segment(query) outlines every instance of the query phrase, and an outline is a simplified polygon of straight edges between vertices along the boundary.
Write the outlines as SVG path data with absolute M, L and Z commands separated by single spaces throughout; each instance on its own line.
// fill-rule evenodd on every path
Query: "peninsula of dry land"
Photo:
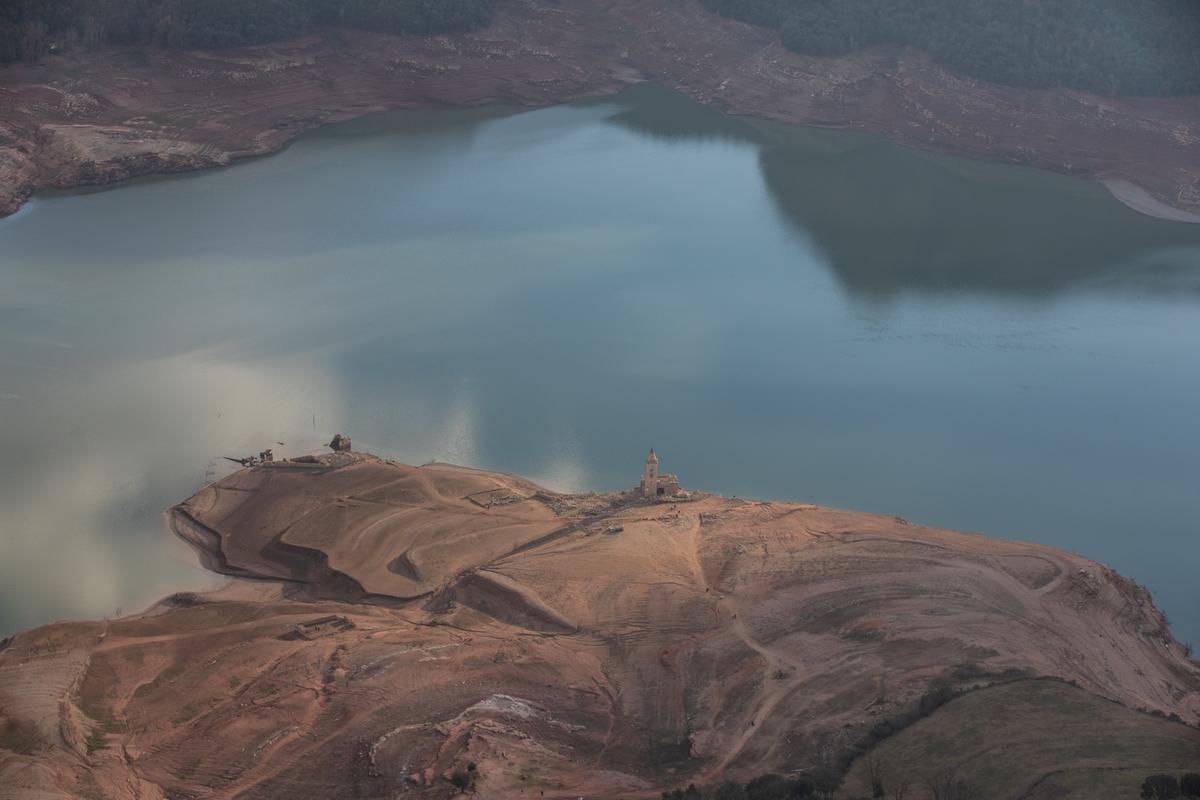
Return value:
M 245 577 L 212 594 L 176 594 L 135 618 L 51 625 L 16 636 L 0 648 L 0 798 L 242 798 L 452 796 L 469 783 L 479 798 L 655 798 L 663 789 L 777 772 L 848 771 L 847 790 L 865 793 L 866 766 L 886 759 L 888 781 L 920 784 L 925 771 L 946 766 L 935 741 L 955 741 L 985 797 L 1096 797 L 1097 777 L 1130 780 L 1200 759 L 1200 668 L 1175 640 L 1145 590 L 1099 563 L 1047 547 L 925 527 L 893 518 L 790 503 L 751 502 L 701 493 L 651 501 L 636 493 L 556 494 L 517 477 L 437 464 L 414 468 L 356 453 L 254 465 L 206 487 L 170 512 L 170 524 L 215 571 Z M 919 720 L 933 692 L 944 706 Z
M 35 190 L 106 183 L 149 173 L 181 171 L 227 164 L 237 157 L 272 152 L 307 128 L 380 110 L 501 103 L 541 106 L 614 91 L 635 80 L 655 80 L 724 111 L 801 124 L 853 128 L 880 133 L 907 145 L 953 154 L 1018 163 L 1103 179 L 1124 202 L 1148 214 L 1200 221 L 1200 98 L 1111 98 L 1070 90 L 1029 90 L 995 85 L 954 75 L 915 51 L 890 48 L 839 58 L 808 57 L 783 49 L 775 33 L 718 17 L 694 3 L 671 0 L 531 0 L 499 4 L 492 25 L 475 32 L 423 38 L 337 30 L 273 45 L 226 51 L 185 52 L 142 48 L 115 48 L 52 56 L 35 65 L 0 68 L 0 214 L 14 213 Z

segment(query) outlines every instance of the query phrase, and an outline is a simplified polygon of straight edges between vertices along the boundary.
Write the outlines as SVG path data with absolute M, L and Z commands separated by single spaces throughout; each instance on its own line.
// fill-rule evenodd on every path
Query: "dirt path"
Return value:
M 285 748 L 311 733 L 317 720 L 328 704 L 328 696 L 322 689 L 314 689 L 315 697 L 305 708 L 302 714 L 290 725 L 279 730 L 258 747 L 254 753 L 255 765 L 240 775 L 238 779 L 213 796 L 222 800 L 232 800 L 248 790 L 285 772 L 308 753 L 336 734 L 336 728 L 327 736 L 313 739 L 305 746 L 285 759 L 276 760 L 275 755 L 284 752 Z M 330 675 L 330 668 L 340 651 L 335 648 L 326 659 L 321 674 Z
M 702 776 L 703 783 L 709 783 L 720 777 L 741 755 L 747 745 L 764 726 L 774 713 L 781 702 L 797 688 L 803 680 L 802 664 L 758 641 L 746 627 L 734 598 L 724 598 L 718 603 L 729 615 L 731 629 L 745 645 L 763 657 L 764 661 L 762 685 L 751 707 L 751 711 L 744 719 L 744 727 L 732 742 L 719 762 Z M 775 678 L 781 672 L 787 673 L 788 677 L 782 680 Z
M 722 596 L 716 602 L 717 629 L 726 626 L 750 649 L 762 656 L 764 662 L 761 687 L 750 706 L 750 710 L 741 720 L 741 729 L 716 765 L 699 777 L 699 784 L 714 782 L 732 765 L 780 704 L 801 682 L 801 663 L 765 645 L 754 637 L 745 624 L 745 615 L 738 613 L 741 609 L 735 596 Z M 707 582 L 700 553 L 702 530 L 700 515 L 696 514 L 690 519 L 689 532 L 691 538 L 690 559 L 695 572 L 697 585 L 701 591 L 712 593 L 715 589 Z M 789 674 L 785 680 L 774 677 L 781 672 Z
M 263 622 L 260 618 L 242 622 L 206 628 L 200 631 L 190 630 L 173 633 L 134 637 L 123 637 L 115 639 L 105 638 L 103 642 L 94 648 L 94 652 L 98 653 L 159 643 L 175 643 L 181 640 L 215 636 L 225 633 L 240 631 L 252 631 L 257 632 L 261 630 Z M 300 614 L 295 618 L 299 619 L 306 615 Z

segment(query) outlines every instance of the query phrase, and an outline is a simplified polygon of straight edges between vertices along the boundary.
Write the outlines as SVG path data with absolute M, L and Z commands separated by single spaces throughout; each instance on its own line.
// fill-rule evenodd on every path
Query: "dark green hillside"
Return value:
M 1113 800 L 1138 798 L 1143 781 L 1148 775 L 1165 774 L 1176 777 L 1200 771 L 1200 730 L 1121 706 L 1075 687 L 1055 681 L 1025 680 L 971 692 L 951 701 L 926 718 L 888 738 L 853 765 L 846 780 L 851 796 L 870 796 L 873 782 L 881 782 L 889 796 L 907 784 L 910 796 L 923 796 L 933 783 L 950 784 L 959 794 L 942 793 L 943 797 L 967 796 L 979 800 Z
M 220 48 L 256 44 L 295 36 L 319 26 L 341 26 L 387 32 L 424 34 L 478 28 L 490 19 L 490 0 L 3 0 L 0 4 L 0 63 L 40 58 L 56 41 L 70 45 L 133 44 L 188 48 Z
M 1200 94 L 1200 0 L 700 0 L 710 11 L 778 30 L 786 47 L 816 56 L 841 54 L 880 44 L 909 45 L 923 50 L 950 69 L 983 79 L 1016 86 L 1081 88 L 1107 94 L 1158 95 Z M 478 28 L 490 20 L 491 0 L 5 0 L 0 3 L 0 63 L 39 58 L 52 45 L 144 44 L 188 48 L 221 48 L 260 43 L 293 36 L 321 26 L 341 26 L 389 32 L 424 34 Z
M 817 55 L 843 54 L 876 44 L 902 44 L 922 49 L 948 68 L 990 81 L 1020 86 L 1043 87 L 1067 86 L 1110 94 L 1171 95 L 1200 93 L 1200 0 L 701 0 L 707 8 L 733 18 L 778 29 L 785 45 L 799 52 Z

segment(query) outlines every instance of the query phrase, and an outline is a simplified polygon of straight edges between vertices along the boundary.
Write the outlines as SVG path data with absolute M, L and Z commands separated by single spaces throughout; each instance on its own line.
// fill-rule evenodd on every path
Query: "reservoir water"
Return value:
M 619 96 L 541 110 L 491 109 L 389 113 L 312 132 L 280 154 L 217 171 L 134 182 L 100 191 L 42 195 L 0 230 L 0 635 L 60 618 L 131 612 L 165 593 L 214 583 L 164 528 L 160 512 L 233 466 L 222 459 L 273 447 L 278 456 L 315 451 L 337 431 L 352 434 L 356 447 L 414 464 L 437 459 L 526 474 L 559 489 L 610 489 L 634 485 L 649 445 L 688 487 L 741 496 L 800 500 L 904 516 L 912 521 L 1052 544 L 1103 561 L 1151 588 L 1180 638 L 1200 642 L 1200 226 L 1151 219 L 1125 208 L 1096 183 L 1015 167 L 935 157 L 855 133 L 789 128 L 720 115 L 660 88 L 642 84 Z

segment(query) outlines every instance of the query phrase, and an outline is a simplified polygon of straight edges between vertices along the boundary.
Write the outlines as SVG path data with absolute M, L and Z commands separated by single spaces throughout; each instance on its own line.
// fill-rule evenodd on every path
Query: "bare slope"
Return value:
M 410 467 L 365 456 L 337 454 L 315 463 L 256 466 L 207 487 L 172 511 L 173 525 L 225 571 L 287 580 L 239 582 L 216 595 L 172 597 L 140 618 L 50 626 L 18 636 L 0 652 L 0 766 L 0 797 L 390 797 L 405 789 L 447 797 L 450 777 L 473 763 L 478 794 L 487 797 L 652 797 L 664 787 L 835 763 L 878 721 L 907 711 L 935 676 L 1029 673 L 1071 679 L 1092 696 L 1200 720 L 1200 667 L 1186 658 L 1144 590 L 1095 562 L 1050 548 L 922 527 L 891 518 L 793 504 L 753 503 L 697 494 L 681 502 L 648 503 L 631 494 L 559 495 L 510 476 L 439 465 Z M 295 627 L 332 614 L 346 620 L 310 630 Z
M 544 504 L 528 498 L 538 490 L 515 479 L 500 480 L 485 473 L 452 469 L 407 467 L 366 456 L 340 454 L 324 458 L 333 465 L 284 462 L 241 472 L 205 488 L 171 512 L 173 524 L 190 541 L 201 546 L 225 572 L 305 581 L 327 593 L 356 598 L 364 594 L 406 600 L 431 594 L 451 576 L 481 566 L 552 533 L 564 524 Z M 204 538 L 192 536 L 196 527 L 211 533 Z
M 204 52 L 116 49 L 54 57 L 39 65 L 0 69 L 0 214 L 12 213 L 37 189 L 111 182 L 136 175 L 220 166 L 239 156 L 271 152 L 308 127 L 383 109 L 506 102 L 541 106 L 616 90 L 631 80 L 651 78 L 724 110 L 784 121 L 866 129 L 918 147 L 1103 177 L 1134 207 L 1154 214 L 1162 203 L 1186 210 L 1168 212 L 1179 218 L 1200 220 L 1200 98 L 1108 98 L 1075 91 L 1015 89 L 955 76 L 912 51 L 887 50 L 841 58 L 810 58 L 785 50 L 771 32 L 716 17 L 693 3 L 670 0 L 553 1 L 499 3 L 494 23 L 480 32 L 423 38 L 338 31 L 279 44 L 234 51 Z

